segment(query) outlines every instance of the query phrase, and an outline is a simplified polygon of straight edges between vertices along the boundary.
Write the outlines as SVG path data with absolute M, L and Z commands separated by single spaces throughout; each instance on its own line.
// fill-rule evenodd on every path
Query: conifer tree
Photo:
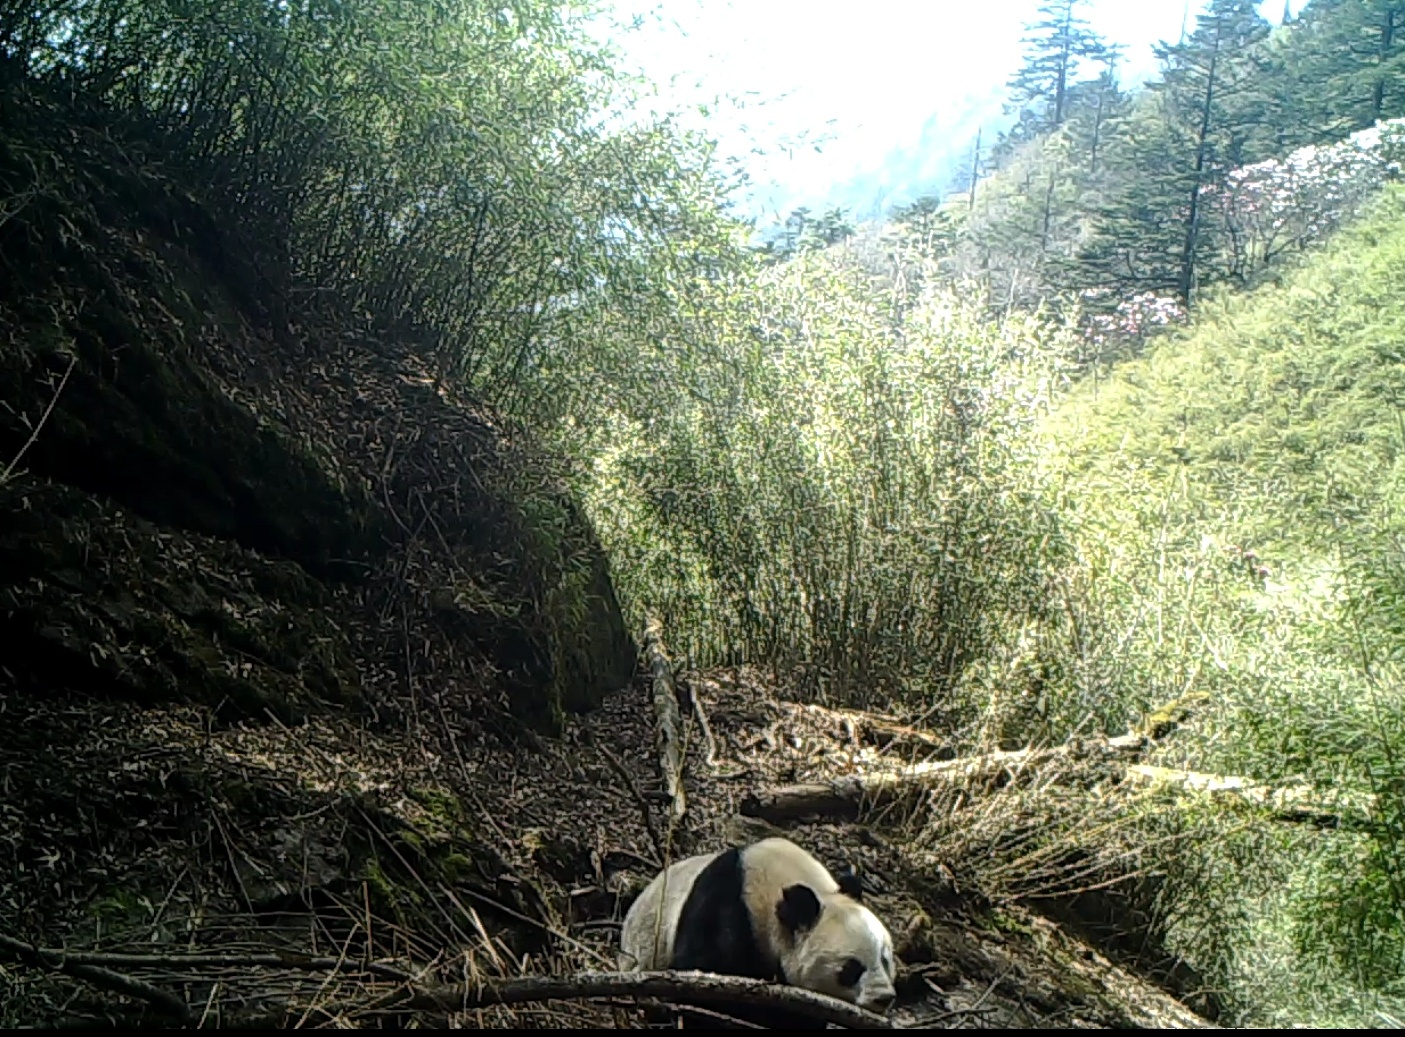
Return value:
M 1094 79 L 1075 84 L 1070 90 L 1070 104 L 1073 135 L 1078 139 L 1086 157 L 1086 169 L 1089 176 L 1098 174 L 1100 153 L 1104 145 L 1109 124 L 1116 119 L 1126 100 L 1117 80 L 1117 67 L 1122 55 L 1122 48 L 1116 45 L 1105 47 L 1099 58 L 1102 68 L 1101 73 Z
M 1267 129 L 1269 106 L 1261 70 L 1254 60 L 1254 48 L 1268 35 L 1269 24 L 1259 16 L 1255 0 L 1210 0 L 1180 42 L 1157 48 L 1163 67 L 1162 80 L 1152 86 L 1125 127 L 1118 157 L 1120 188 L 1100 213 L 1098 232 L 1081 257 L 1100 283 L 1126 291 L 1170 291 L 1188 308 L 1197 282 L 1198 265 L 1206 237 L 1202 191 L 1227 168 L 1258 157 L 1248 146 Z
M 1356 0 L 1330 4 L 1324 14 L 1322 57 L 1329 61 L 1328 90 L 1350 121 L 1350 129 L 1359 129 L 1400 113 L 1405 106 L 1405 3 L 1400 0 Z
M 1046 0 L 1038 9 L 1040 20 L 1027 24 L 1025 62 L 1010 84 L 1014 93 L 1013 103 L 1019 110 L 1031 112 L 1037 128 L 1056 128 L 1062 125 L 1068 114 L 1069 91 L 1075 79 L 1079 63 L 1086 59 L 1098 59 L 1105 53 L 1106 45 L 1078 12 L 1088 0 Z M 1040 109 L 1031 108 L 1037 102 L 1043 102 Z

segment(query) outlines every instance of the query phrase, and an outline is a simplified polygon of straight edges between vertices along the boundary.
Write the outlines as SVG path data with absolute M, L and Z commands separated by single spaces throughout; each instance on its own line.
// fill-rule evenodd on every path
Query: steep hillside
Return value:
M 15 203 L 0 233 L 5 279 L 0 456 L 7 458 L 6 637 L 32 640 L 34 673 L 47 683 L 57 672 L 95 692 L 142 701 L 198 701 L 240 716 L 301 713 L 316 700 L 348 703 L 372 699 L 376 665 L 400 672 L 405 629 L 424 627 L 433 647 L 455 656 L 436 667 L 485 689 L 498 687 L 506 712 L 549 727 L 565 708 L 587 707 L 628 678 L 633 659 L 595 539 L 548 468 L 502 436 L 489 419 L 435 387 L 401 343 L 359 339 L 328 321 L 315 323 L 275 296 L 260 295 L 260 277 L 228 227 L 219 227 L 139 143 L 115 141 L 100 115 L 8 98 L 0 180 Z M 381 646 L 383 659 L 358 658 L 335 615 Z M 225 591 L 238 595 L 241 607 L 220 607 Z
M 1272 550 L 1278 567 L 1327 562 L 1340 545 L 1323 537 L 1340 522 L 1358 523 L 1386 537 L 1398 530 L 1402 441 L 1399 409 L 1405 394 L 1405 230 L 1405 191 L 1393 186 L 1368 215 L 1282 284 L 1246 298 L 1231 295 L 1205 308 L 1192 334 L 1167 341 L 1152 357 L 1117 369 L 1110 383 L 1095 386 L 1058 418 L 1061 431 L 1075 425 L 1084 433 L 1069 454 L 1070 473 L 1091 482 L 1107 477 L 1143 488 L 1182 468 L 1196 500 L 1220 510 L 1239 509 L 1234 529 L 1246 547 Z M 1140 498 L 1122 497 L 1129 506 Z
M 1116 367 L 1108 379 L 1091 381 L 1047 423 L 1050 465 L 1077 550 L 1066 576 L 1079 602 L 1077 658 L 1066 658 L 1056 712 L 1070 728 L 1091 714 L 1111 726 L 1154 702 L 1189 696 L 1200 700 L 1195 721 L 1160 763 L 1205 773 L 1246 776 L 1269 786 L 1316 789 L 1326 832 L 1283 825 L 1246 825 L 1170 864 L 1181 949 L 1230 989 L 1244 1020 L 1340 1022 L 1370 1018 L 1378 998 L 1400 997 L 1399 956 L 1405 949 L 1405 859 L 1401 855 L 1405 685 L 1400 668 L 1400 634 L 1405 628 L 1405 555 L 1401 551 L 1405 433 L 1405 192 L 1392 187 L 1363 219 L 1272 287 L 1206 302 L 1193 330 L 1163 339 L 1149 357 Z M 1366 819 L 1348 824 L 1347 802 L 1369 804 Z

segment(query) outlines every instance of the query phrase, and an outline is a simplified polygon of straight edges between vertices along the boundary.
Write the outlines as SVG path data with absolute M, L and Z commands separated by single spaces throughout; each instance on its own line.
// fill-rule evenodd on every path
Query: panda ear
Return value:
M 785 888 L 776 909 L 778 919 L 787 931 L 793 933 L 813 927 L 818 920 L 822 909 L 820 901 L 813 889 L 801 884 L 796 884 Z
M 851 869 L 840 874 L 837 879 L 840 892 L 857 901 L 862 901 L 863 888 L 860 877 Z

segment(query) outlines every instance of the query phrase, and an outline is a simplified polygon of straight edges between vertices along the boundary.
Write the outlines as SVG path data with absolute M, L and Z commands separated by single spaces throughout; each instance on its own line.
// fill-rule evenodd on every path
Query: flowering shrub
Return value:
M 1183 323 L 1187 315 L 1185 309 L 1177 299 L 1152 292 L 1144 292 L 1120 301 L 1111 312 L 1093 312 L 1086 315 L 1081 324 L 1082 337 L 1100 351 L 1110 344 L 1140 345 L 1154 332 L 1166 326 Z M 1082 292 L 1080 298 L 1086 303 L 1095 304 L 1110 293 L 1106 288 Z
M 1360 205 L 1384 183 L 1400 178 L 1405 149 L 1405 118 L 1382 122 L 1333 145 L 1303 147 L 1280 159 L 1268 160 L 1231 171 L 1221 183 L 1205 187 L 1201 194 L 1221 231 L 1220 256 L 1215 257 L 1223 275 L 1243 280 L 1284 252 L 1297 251 L 1326 236 L 1359 210 Z
M 1264 161 L 1232 170 L 1221 182 L 1205 186 L 1201 191 L 1208 222 L 1214 229 L 1209 254 L 1202 260 L 1215 279 L 1233 278 L 1243 282 L 1278 257 L 1318 242 L 1345 223 L 1384 183 L 1401 179 L 1405 161 L 1405 122 L 1404 118 L 1384 121 L 1335 144 L 1300 148 L 1283 158 Z M 1156 330 L 1186 321 L 1186 310 L 1177 299 L 1147 291 L 1121 300 L 1109 311 L 1111 292 L 1108 288 L 1080 292 L 1079 301 L 1089 310 L 1080 323 L 1082 338 L 1101 356 L 1111 348 L 1142 345 Z

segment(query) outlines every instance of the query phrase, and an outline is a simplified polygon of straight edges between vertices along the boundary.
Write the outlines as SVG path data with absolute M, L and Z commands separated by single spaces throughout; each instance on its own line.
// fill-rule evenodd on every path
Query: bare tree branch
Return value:
M 668 972 L 646 973 L 584 973 L 561 977 L 527 977 L 472 985 L 462 984 L 410 991 L 389 1000 L 380 1007 L 438 1011 L 459 1011 L 493 1005 L 549 1000 L 576 1000 L 616 997 L 648 997 L 706 1005 L 733 1004 L 783 1009 L 817 1021 L 858 1029 L 896 1028 L 890 1020 L 844 1001 L 797 988 L 762 981 L 697 972 Z

